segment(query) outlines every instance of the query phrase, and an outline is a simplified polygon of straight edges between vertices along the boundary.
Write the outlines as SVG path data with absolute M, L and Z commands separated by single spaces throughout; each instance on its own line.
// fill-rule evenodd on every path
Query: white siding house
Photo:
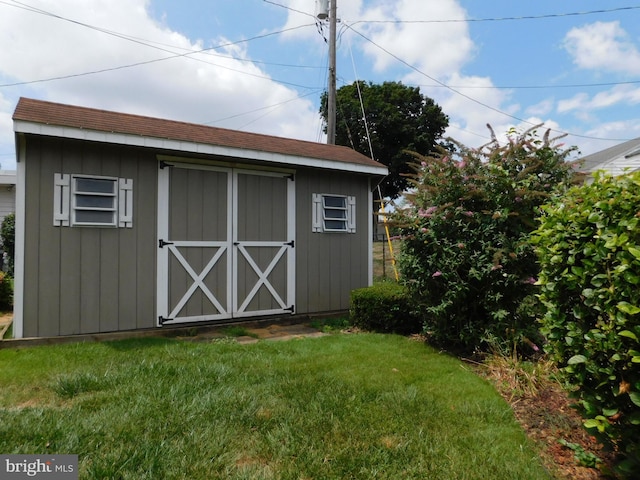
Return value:
M 635 171 L 640 170 L 640 138 L 631 140 L 598 152 L 586 156 L 581 159 L 578 169 L 586 174 L 591 175 L 597 171 L 602 170 L 614 176 L 616 176 Z
M 0 170 L 0 224 L 8 214 L 15 213 L 15 195 L 16 175 L 16 171 L 10 171 Z

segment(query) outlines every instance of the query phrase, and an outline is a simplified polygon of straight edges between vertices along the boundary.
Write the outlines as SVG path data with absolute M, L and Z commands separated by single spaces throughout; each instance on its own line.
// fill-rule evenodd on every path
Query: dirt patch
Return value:
M 502 396 L 512 407 L 516 418 L 532 441 L 536 443 L 541 450 L 541 457 L 546 467 L 556 478 L 564 480 L 597 480 L 613 478 L 602 472 L 611 471 L 614 458 L 612 452 L 606 452 L 601 444 L 583 428 L 581 415 L 571 406 L 573 401 L 559 385 L 554 383 L 548 383 L 538 388 L 536 392 L 530 392 L 514 397 L 513 392 L 501 391 Z M 582 450 L 582 457 L 599 458 L 598 469 L 580 465 L 575 452 L 576 447 Z M 561 441 L 571 444 L 574 448 L 563 445 Z

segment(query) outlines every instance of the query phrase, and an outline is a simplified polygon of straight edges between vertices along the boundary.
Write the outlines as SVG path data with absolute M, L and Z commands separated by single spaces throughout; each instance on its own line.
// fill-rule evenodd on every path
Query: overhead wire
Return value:
M 505 17 L 483 18 L 474 19 L 474 18 L 459 19 L 425 20 L 400 20 L 396 19 L 390 20 L 360 20 L 351 24 L 362 23 L 456 23 L 479 22 L 492 22 L 503 21 L 526 20 L 546 19 L 551 18 L 559 18 L 573 16 L 582 16 L 587 15 L 609 13 L 639 9 L 640 6 L 626 6 L 624 7 L 618 7 L 607 9 L 603 9 L 575 12 L 566 12 L 555 14 L 531 15 Z M 263 2 L 270 4 L 298 13 L 308 16 L 315 17 L 315 15 L 269 0 L 263 0 Z
M 536 126 L 537 124 L 521 118 L 485 103 L 464 93 L 453 87 L 429 75 L 418 68 L 388 50 L 351 26 L 347 25 L 350 30 L 407 67 L 419 74 L 425 77 L 456 94 L 473 102 L 483 107 L 519 122 L 533 126 Z M 549 129 L 556 133 L 565 134 L 581 138 L 595 140 L 626 141 L 630 139 L 614 139 L 590 136 L 572 133 L 554 129 Z
M 207 62 L 201 59 L 194 58 L 193 55 L 200 54 L 232 59 L 242 62 L 296 68 L 305 68 L 322 69 L 326 67 L 268 62 L 212 53 L 212 51 L 234 45 L 283 33 L 296 29 L 311 26 L 307 24 L 256 36 L 246 39 L 222 44 L 198 50 L 194 50 L 129 35 L 82 22 L 38 8 L 16 0 L 6 1 L 0 0 L 0 4 L 22 9 L 61 20 L 91 29 L 145 46 L 158 49 L 172 54 L 172 56 L 126 65 L 97 70 L 42 79 L 4 84 L 0 84 L 0 87 L 11 87 L 64 79 L 96 74 L 158 62 L 182 56 L 240 73 L 264 78 L 281 83 L 303 88 L 313 88 L 253 74 L 222 65 Z M 350 23 L 350 28 L 359 23 L 445 23 L 471 21 L 477 22 L 551 18 L 614 12 L 625 10 L 640 9 L 640 5 L 618 8 L 533 16 L 525 16 L 473 19 L 425 20 L 362 20 Z M 585 84 L 551 85 L 494 86 L 460 85 L 423 85 L 432 88 L 501 89 L 534 89 L 557 88 L 578 88 L 638 84 L 640 80 L 628 81 Z M 316 19 L 314 15 L 268 0 L 262 1 Z M 178 54 L 174 51 L 161 48 L 156 45 L 183 50 L 183 54 Z M 340 36 L 347 30 L 346 23 L 342 23 Z M 322 24 L 317 22 L 317 26 Z
M 162 48 L 151 43 L 162 44 L 141 39 L 91 25 L 71 19 L 37 8 L 16 0 L 12 0 L 12 4 L 1 0 L 1 4 L 23 9 L 69 22 L 129 41 L 170 53 L 170 56 L 87 72 L 72 74 L 14 83 L 0 84 L 0 88 L 19 86 L 72 78 L 103 73 L 141 66 L 181 57 L 199 61 L 246 75 L 300 88 L 310 89 L 315 88 L 251 73 L 199 59 L 192 56 L 200 53 L 207 54 L 214 50 L 267 37 L 310 26 L 317 23 L 296 26 L 275 32 L 271 32 L 234 42 L 230 42 L 199 50 L 190 50 L 180 53 Z M 640 5 L 616 8 L 533 16 L 526 16 L 474 19 L 428 20 L 361 20 L 348 24 L 343 21 L 342 26 L 342 32 L 349 29 L 406 66 L 436 83 L 430 87 L 447 88 L 454 93 L 491 110 L 521 122 L 533 125 L 532 123 L 491 106 L 459 91 L 462 88 L 494 88 L 498 89 L 533 88 L 546 88 L 542 86 L 503 87 L 461 86 L 448 85 L 423 72 L 375 42 L 357 30 L 353 26 L 359 23 L 435 23 L 497 21 L 522 20 L 539 19 L 608 13 L 629 10 L 640 9 Z M 268 0 L 262 0 L 266 3 L 287 9 L 316 19 L 315 15 L 305 12 Z M 632 84 L 640 83 L 640 81 L 600 83 L 596 84 L 574 85 L 578 87 Z M 623 141 L 628 139 L 606 139 L 598 137 L 582 135 L 553 130 L 560 133 L 566 133 L 581 138 L 600 140 Z
M 550 14 L 523 16 L 502 17 L 488 18 L 480 18 L 476 19 L 472 18 L 459 19 L 425 20 L 360 20 L 351 24 L 362 23 L 394 23 L 398 24 L 425 23 L 466 23 L 489 22 L 507 21 L 530 20 L 557 18 L 561 18 L 573 16 L 580 16 L 624 11 L 640 9 L 640 6 L 627 6 L 608 9 L 593 10 L 578 12 L 569 12 L 554 14 Z
M 199 59 L 193 57 L 193 55 L 228 46 L 260 38 L 310 26 L 311 25 L 307 24 L 280 31 L 267 34 L 247 39 L 198 50 L 181 53 L 159 58 L 112 67 L 79 73 L 56 76 L 33 80 L 0 84 L 0 88 L 14 87 L 67 79 L 121 70 L 161 62 L 172 59 L 181 58 L 187 58 L 232 71 L 257 78 L 264 79 L 287 85 L 308 89 L 315 88 L 286 81 L 272 78 L 267 76 L 255 74 Z
M 362 119 L 364 124 L 366 137 L 368 142 L 370 156 L 373 161 L 376 161 L 373 149 L 370 132 L 368 126 L 367 118 L 362 95 L 359 78 L 357 72 L 351 44 L 349 44 L 349 49 L 351 57 L 352 65 L 356 79 L 356 86 L 362 115 Z M 390 236 L 390 231 L 387 217 L 385 209 L 385 203 L 379 182 L 377 188 L 378 196 L 380 203 L 380 208 L 382 215 L 386 237 L 391 257 L 392 266 L 396 282 L 399 282 L 399 274 L 396 263 L 394 251 Z
M 498 86 L 494 85 L 448 85 L 446 86 L 442 85 L 422 84 L 417 86 L 433 88 L 441 88 L 450 87 L 454 88 L 477 89 L 515 90 L 520 89 L 545 89 L 568 88 L 582 88 L 595 87 L 612 86 L 636 84 L 640 84 L 640 80 L 634 80 L 630 81 L 611 82 L 597 83 L 573 84 L 538 85 L 503 85 Z

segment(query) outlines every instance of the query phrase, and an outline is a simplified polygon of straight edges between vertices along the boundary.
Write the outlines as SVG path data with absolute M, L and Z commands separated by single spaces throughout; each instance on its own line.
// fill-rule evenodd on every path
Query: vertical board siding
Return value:
M 349 309 L 351 290 L 368 286 L 368 240 L 367 231 L 369 206 L 368 201 L 368 179 L 363 175 L 305 170 L 296 174 L 297 230 L 296 248 L 297 260 L 296 276 L 297 280 L 297 313 L 317 313 Z M 312 197 L 313 193 L 356 196 L 356 233 L 312 233 Z
M 35 274 L 32 282 L 26 283 L 25 294 L 26 307 L 25 312 L 35 309 L 36 315 L 34 325 L 28 331 L 25 325 L 25 333 L 43 336 L 58 335 L 60 330 L 60 304 L 61 288 L 59 252 L 60 248 L 60 232 L 54 232 L 49 229 L 44 233 L 38 233 L 38 225 L 48 220 L 48 225 L 52 225 L 51 219 L 53 213 L 52 208 L 45 207 L 53 204 L 45 199 L 53 197 L 53 181 L 47 181 L 53 178 L 53 171 L 46 169 L 38 170 L 37 166 L 33 169 L 27 166 L 27 175 L 31 172 L 33 176 L 34 190 L 27 192 L 26 199 L 38 199 L 28 204 L 26 213 L 27 217 L 26 241 L 33 249 L 25 252 L 25 265 L 32 268 L 36 272 L 45 268 L 48 272 L 44 275 Z M 32 147 L 32 153 L 38 156 L 40 162 L 49 168 L 62 167 L 62 145 L 57 145 L 52 148 L 37 150 Z M 37 297 L 33 297 L 30 287 L 35 287 Z M 34 230 L 30 230 L 31 223 L 36 226 Z M 31 257 L 32 250 L 36 254 Z M 43 144 L 42 138 L 38 143 Z
M 134 208 L 133 229 L 126 229 L 136 238 L 133 244 L 126 246 L 134 251 L 126 253 L 121 252 L 121 258 L 125 258 L 129 255 L 135 255 L 136 274 L 133 279 L 135 283 L 131 284 L 123 280 L 132 268 L 123 262 L 120 272 L 122 280 L 121 286 L 130 290 L 126 299 L 130 299 L 128 305 L 121 302 L 122 308 L 126 308 L 126 315 L 121 315 L 120 331 L 132 328 L 152 328 L 156 326 L 156 289 L 157 211 L 158 181 L 158 164 L 155 155 L 142 150 L 135 150 L 130 153 L 130 158 L 123 158 L 121 162 L 124 168 L 123 177 L 133 179 L 133 198 Z M 135 166 L 135 175 L 129 176 L 127 169 Z M 123 239 L 129 234 L 122 231 Z
M 157 194 L 157 163 L 154 155 L 136 149 L 41 137 L 28 136 L 25 185 L 28 201 L 25 213 L 25 279 L 24 336 L 50 336 L 102 332 L 152 327 L 155 323 L 155 209 Z M 134 179 L 134 228 L 53 227 L 53 179 L 55 173 L 102 175 Z

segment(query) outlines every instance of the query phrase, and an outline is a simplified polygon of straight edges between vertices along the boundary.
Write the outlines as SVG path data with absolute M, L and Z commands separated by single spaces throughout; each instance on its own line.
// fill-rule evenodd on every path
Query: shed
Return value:
M 14 301 L 14 331 L 16 338 L 61 336 L 161 328 L 174 325 L 211 324 L 275 316 L 330 314 L 348 310 L 350 291 L 372 283 L 373 189 L 387 173 L 386 167 L 346 147 L 248 133 L 195 124 L 21 98 L 13 115 L 17 152 L 15 290 Z

